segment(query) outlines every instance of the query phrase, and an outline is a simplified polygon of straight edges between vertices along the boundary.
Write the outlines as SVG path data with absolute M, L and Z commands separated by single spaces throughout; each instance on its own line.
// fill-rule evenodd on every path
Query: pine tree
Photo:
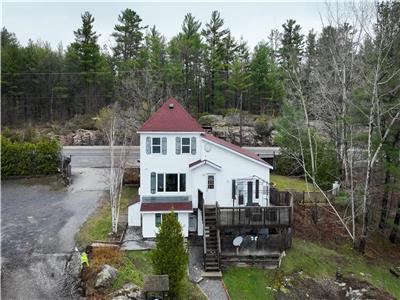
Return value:
M 204 36 L 206 44 L 205 50 L 205 60 L 206 70 L 208 74 L 208 91 L 206 96 L 208 100 L 205 109 L 207 111 L 214 108 L 216 101 L 216 99 L 219 95 L 218 87 L 222 86 L 223 80 L 222 76 L 223 70 L 224 40 L 229 31 L 228 29 L 221 29 L 224 25 L 224 21 L 221 17 L 219 11 L 213 11 L 209 23 L 206 24 L 206 28 L 202 31 L 202 35 Z
M 273 51 L 266 43 L 260 43 L 255 47 L 253 56 L 250 65 L 251 82 L 253 83 L 251 90 L 251 99 L 252 97 L 251 107 L 256 111 L 263 113 L 268 109 L 271 112 L 279 111 L 284 95 L 284 90 L 281 79 L 281 75 L 277 65 L 275 64 L 273 56 Z
M 82 27 L 77 29 L 74 33 L 75 37 L 75 42 L 70 46 L 75 53 L 79 61 L 78 61 L 83 72 L 92 72 L 96 71 L 101 59 L 100 56 L 100 49 L 97 43 L 98 37 L 99 37 L 93 29 L 94 17 L 87 11 L 81 16 L 82 20 Z
M 300 34 L 301 27 L 297 24 L 295 20 L 289 19 L 286 23 L 282 25 L 283 29 L 284 29 L 281 42 L 281 47 L 279 51 L 280 53 L 280 58 L 282 66 L 286 69 L 291 71 L 294 67 L 295 68 L 299 67 L 300 62 L 303 51 L 303 35 Z
M 116 44 L 112 49 L 115 57 L 124 61 L 131 60 L 137 58 L 138 53 L 140 49 L 143 38 L 142 30 L 148 27 L 139 25 L 143 21 L 136 12 L 130 9 L 125 9 L 118 17 L 119 24 L 114 25 L 114 31 L 111 35 L 115 38 Z
M 184 241 L 184 238 L 182 232 L 182 227 L 173 211 L 168 214 L 163 214 L 162 223 L 159 231 L 156 237 L 156 249 L 152 251 L 151 257 L 155 272 L 160 275 L 169 275 L 169 297 L 172 299 L 177 299 L 181 288 L 182 281 L 185 277 L 188 260 L 188 256 Z

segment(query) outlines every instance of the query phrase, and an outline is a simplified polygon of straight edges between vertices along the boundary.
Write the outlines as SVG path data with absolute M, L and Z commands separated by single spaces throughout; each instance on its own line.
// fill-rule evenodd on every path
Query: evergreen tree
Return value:
M 82 20 L 82 27 L 77 29 L 74 33 L 75 37 L 75 42 L 71 44 L 69 51 L 70 50 L 74 52 L 74 56 L 78 59 L 78 63 L 81 70 L 85 72 L 93 72 L 97 71 L 101 60 L 100 53 L 100 48 L 97 42 L 99 35 L 97 35 L 93 28 L 94 17 L 87 11 L 81 16 Z
M 299 67 L 303 51 L 303 35 L 300 33 L 301 29 L 300 25 L 296 24 L 296 21 L 292 19 L 288 19 L 286 23 L 282 25 L 284 31 L 283 32 L 281 42 L 281 47 L 279 50 L 281 63 L 284 68 L 291 71 L 295 68 Z
M 267 109 L 270 113 L 279 112 L 284 95 L 284 90 L 281 79 L 281 75 L 277 65 L 275 64 L 272 52 L 274 51 L 265 43 L 260 43 L 255 47 L 252 59 L 250 65 L 251 82 L 253 83 L 251 90 L 251 109 L 256 112 L 265 113 Z
M 160 229 L 156 236 L 156 249 L 152 251 L 151 257 L 156 274 L 169 276 L 169 297 L 172 299 L 177 299 L 181 288 L 182 282 L 185 276 L 188 260 L 188 256 L 182 232 L 182 227 L 173 211 L 168 214 L 164 214 L 163 217 Z
M 73 111 L 70 113 L 77 113 L 75 112 L 86 113 L 96 111 L 103 105 L 107 104 L 111 96 L 113 77 L 110 66 L 107 52 L 101 53 L 99 45 L 97 43 L 99 35 L 97 35 L 93 28 L 94 18 L 88 11 L 81 15 L 82 21 L 82 27 L 74 31 L 75 41 L 68 47 L 66 55 L 66 63 L 65 68 L 67 72 L 73 72 L 77 74 L 72 79 L 69 85 L 72 100 L 71 104 Z
M 139 25 L 143 21 L 138 14 L 134 11 L 130 9 L 124 9 L 118 17 L 119 24 L 114 25 L 114 31 L 112 35 L 115 39 L 116 45 L 112 48 L 113 52 L 115 58 L 126 61 L 136 59 L 142 43 L 143 37 L 142 30 L 148 27 Z
M 202 32 L 203 37 L 204 35 L 206 45 L 205 48 L 205 65 L 208 76 L 208 85 L 206 94 L 207 102 L 204 109 L 207 111 L 214 108 L 217 97 L 221 96 L 219 89 L 222 85 L 223 81 L 222 75 L 223 71 L 224 40 L 229 31 L 228 29 L 221 29 L 224 25 L 224 21 L 221 17 L 219 11 L 213 11 L 211 17 L 210 21 L 206 24 L 206 28 Z

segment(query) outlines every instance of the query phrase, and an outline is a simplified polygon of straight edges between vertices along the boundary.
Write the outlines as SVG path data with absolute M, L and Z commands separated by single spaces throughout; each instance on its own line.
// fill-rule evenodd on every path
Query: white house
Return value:
M 199 123 L 174 99 L 170 99 L 142 125 L 138 131 L 140 135 L 140 181 L 139 196 L 137 200 L 129 206 L 128 215 L 128 226 L 141 226 L 143 237 L 154 238 L 165 214 L 173 209 L 183 228 L 184 237 L 188 237 L 190 233 L 202 236 L 204 231 L 203 220 L 204 216 L 203 207 L 211 205 L 222 207 L 247 207 L 252 206 L 265 207 L 269 206 L 269 184 L 271 165 L 261 159 L 254 153 L 225 141 L 205 132 Z

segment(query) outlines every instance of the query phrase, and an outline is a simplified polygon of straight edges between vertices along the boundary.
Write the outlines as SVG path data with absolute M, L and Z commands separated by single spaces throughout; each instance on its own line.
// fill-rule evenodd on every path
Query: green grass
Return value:
M 78 246 L 85 246 L 90 244 L 97 240 L 106 240 L 108 235 L 111 231 L 112 222 L 111 217 L 111 209 L 109 201 L 104 201 L 100 207 L 94 212 L 82 226 L 80 230 L 77 234 L 75 239 Z M 124 186 L 121 197 L 120 210 L 120 214 L 123 214 L 127 212 L 127 208 L 130 201 L 137 193 L 137 187 Z
M 113 284 L 113 288 L 116 289 L 121 288 L 125 283 L 132 282 L 142 287 L 143 283 L 144 277 L 152 273 L 152 268 L 149 251 L 127 251 L 121 259 L 120 263 L 116 266 L 118 269 L 118 274 Z
M 225 284 L 232 299 L 255 300 L 259 300 L 272 299 L 273 296 L 271 291 L 266 288 L 267 275 L 265 270 L 261 269 L 254 268 L 234 267 L 230 267 L 223 273 L 223 277 Z
M 368 281 L 373 285 L 381 288 L 387 291 L 397 298 L 400 298 L 399 280 L 389 273 L 390 262 L 382 260 L 371 262 L 367 261 L 364 257 L 354 250 L 350 244 L 346 244 L 336 250 L 331 250 L 311 242 L 294 239 L 292 248 L 287 251 L 287 256 L 284 258 L 280 269 L 272 270 L 264 270 L 253 268 L 247 268 L 231 267 L 226 270 L 223 275 L 227 288 L 232 299 L 273 299 L 273 295 L 271 291 L 265 287 L 280 288 L 283 276 L 287 275 L 300 271 L 309 276 L 315 278 L 334 278 L 336 271 L 339 267 L 344 274 L 354 274 L 355 277 Z
M 306 182 L 302 179 L 279 175 L 271 175 L 270 181 L 276 184 L 277 189 L 282 191 L 285 190 L 293 190 L 301 192 L 304 191 L 313 191 L 316 189 L 310 183 L 306 184 Z
M 116 279 L 113 284 L 113 289 L 117 289 L 122 287 L 125 283 L 132 282 L 139 286 L 143 287 L 143 283 L 145 276 L 153 274 L 153 268 L 150 256 L 151 251 L 127 251 L 122 257 L 120 262 L 115 266 L 118 270 L 118 274 Z M 197 286 L 185 278 L 182 284 L 181 299 L 202 300 L 206 300 L 206 299 Z

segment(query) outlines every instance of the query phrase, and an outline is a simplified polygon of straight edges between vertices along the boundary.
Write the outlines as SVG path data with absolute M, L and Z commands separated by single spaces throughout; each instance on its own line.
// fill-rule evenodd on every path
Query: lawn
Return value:
M 333 278 L 338 267 L 345 275 L 351 274 L 360 279 L 366 280 L 376 287 L 382 288 L 390 293 L 396 298 L 400 298 L 399 280 L 389 273 L 390 262 L 383 260 L 368 261 L 362 256 L 354 250 L 350 244 L 345 244 L 336 250 L 332 250 L 308 241 L 294 239 L 292 248 L 287 252 L 287 256 L 283 260 L 281 268 L 274 270 L 265 270 L 254 268 L 229 267 L 223 274 L 225 283 L 232 299 L 273 299 L 273 293 L 268 287 L 279 289 L 284 276 L 300 271 L 309 276 L 315 278 Z
M 111 209 L 109 201 L 104 201 L 96 211 L 88 219 L 82 226 L 80 230 L 76 236 L 76 242 L 78 246 L 84 246 L 88 245 L 97 240 L 106 240 L 108 235 L 111 231 Z M 120 214 L 127 213 L 127 208 L 130 201 L 137 193 L 137 187 L 125 186 L 124 185 L 121 197 L 120 210 Z
M 272 183 L 276 184 L 277 189 L 280 190 L 293 190 L 301 192 L 304 191 L 313 191 L 316 189 L 310 183 L 306 184 L 306 182 L 302 179 L 291 177 L 279 175 L 272 175 L 271 173 L 271 177 L 270 179 Z

